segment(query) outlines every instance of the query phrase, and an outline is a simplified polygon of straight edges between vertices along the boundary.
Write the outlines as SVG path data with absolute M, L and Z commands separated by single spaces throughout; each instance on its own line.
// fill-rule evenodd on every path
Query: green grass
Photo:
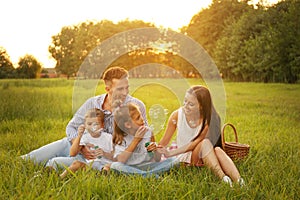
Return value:
M 248 184 L 245 188 L 236 187 L 230 188 L 221 182 L 207 168 L 177 168 L 158 179 L 152 178 L 131 177 L 114 174 L 107 176 L 99 176 L 94 170 L 80 171 L 74 176 L 62 181 L 58 177 L 56 173 L 44 173 L 40 176 L 35 177 L 35 173 L 43 169 L 42 165 L 36 167 L 33 163 L 20 160 L 18 156 L 65 136 L 65 127 L 72 116 L 72 104 L 73 80 L 47 79 L 45 80 L 0 80 L 0 174 L 0 199 L 295 199 L 299 198 L 300 170 L 299 152 L 300 136 L 300 85 L 248 83 L 225 83 L 227 101 L 226 106 L 226 122 L 230 122 L 236 125 L 240 143 L 249 143 L 251 147 L 249 156 L 245 160 L 235 163 Z M 152 84 L 144 85 L 134 90 L 135 86 L 139 86 L 146 80 L 131 80 L 131 87 L 135 96 L 143 100 L 148 109 L 154 104 L 162 104 L 169 114 L 180 105 L 175 94 L 162 85 L 171 83 Z M 184 92 L 179 82 L 175 80 L 163 80 L 170 81 L 180 91 Z M 229 129 L 226 133 L 226 140 L 230 141 L 234 138 L 232 133 Z M 200 80 L 189 80 L 189 84 L 200 84 Z M 156 134 L 157 141 L 161 138 L 163 131 Z M 96 89 L 96 93 L 103 92 L 101 85 Z

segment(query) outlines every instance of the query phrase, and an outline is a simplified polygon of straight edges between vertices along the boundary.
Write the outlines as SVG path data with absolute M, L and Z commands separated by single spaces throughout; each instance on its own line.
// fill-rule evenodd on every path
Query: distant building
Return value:
M 40 74 L 40 78 L 67 78 L 67 75 L 65 74 L 61 74 L 57 72 L 56 72 L 55 68 L 42 68 L 42 70 Z
M 57 75 L 55 68 L 43 68 L 40 74 L 40 78 L 56 78 L 58 77 L 58 73 Z

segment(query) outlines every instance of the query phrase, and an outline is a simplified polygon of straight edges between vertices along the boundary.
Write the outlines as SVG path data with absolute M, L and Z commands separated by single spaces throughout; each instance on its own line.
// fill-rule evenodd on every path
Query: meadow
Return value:
M 234 83 L 224 82 L 226 93 L 226 122 L 232 123 L 236 126 L 240 143 L 248 143 L 251 147 L 249 155 L 245 160 L 235 162 L 247 185 L 241 189 L 237 184 L 232 188 L 222 182 L 206 168 L 179 167 L 163 175 L 158 179 L 153 177 L 145 178 L 138 176 L 124 176 L 112 173 L 106 176 L 97 174 L 95 170 L 80 171 L 64 180 L 60 180 L 55 172 L 49 173 L 43 172 L 43 166 L 36 166 L 32 162 L 21 160 L 19 156 L 51 142 L 65 137 L 65 128 L 68 122 L 73 117 L 72 99 L 74 80 L 56 79 L 40 79 L 36 80 L 0 80 L 0 180 L 0 199 L 279 199 L 298 199 L 300 195 L 300 155 L 299 151 L 300 137 L 300 84 L 292 84 Z M 144 86 L 148 88 L 134 90 L 133 95 L 143 100 L 148 109 L 154 104 L 164 105 L 167 116 L 180 105 L 174 94 L 163 87 L 155 85 Z M 132 79 L 130 83 L 133 89 L 135 84 L 139 85 L 143 80 Z M 182 86 L 175 80 L 165 80 L 179 88 Z M 189 84 L 201 84 L 200 80 L 189 79 Z M 226 136 L 227 141 L 234 140 L 229 130 Z M 95 90 L 97 94 L 104 91 L 101 84 Z M 156 134 L 157 141 L 162 137 L 163 129 Z M 40 176 L 34 175 L 42 171 Z

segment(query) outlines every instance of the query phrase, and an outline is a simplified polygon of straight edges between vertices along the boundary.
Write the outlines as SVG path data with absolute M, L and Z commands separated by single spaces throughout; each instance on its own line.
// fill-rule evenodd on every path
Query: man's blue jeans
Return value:
M 29 159 L 33 161 L 34 163 L 39 164 L 45 164 L 49 160 L 56 157 L 68 157 L 69 155 L 71 144 L 66 137 L 64 138 L 56 141 L 41 147 L 35 150 L 34 150 L 27 154 L 21 156 L 24 160 Z

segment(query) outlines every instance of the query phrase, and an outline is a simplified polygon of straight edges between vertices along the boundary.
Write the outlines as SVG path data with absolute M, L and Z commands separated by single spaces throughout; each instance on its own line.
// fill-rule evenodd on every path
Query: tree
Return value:
M 261 49 L 255 41 L 251 42 L 248 40 L 256 40 L 259 33 L 268 28 L 263 22 L 264 20 L 263 9 L 252 9 L 245 13 L 237 20 L 226 27 L 223 32 L 220 38 L 217 42 L 214 52 L 215 61 L 221 72 L 226 79 L 238 81 L 250 81 L 250 77 L 255 71 L 256 66 L 252 65 L 263 56 L 262 52 L 256 55 L 255 50 L 257 52 Z M 257 55 L 259 57 L 256 59 L 248 59 L 251 57 Z M 254 51 L 252 55 L 250 50 Z
M 62 73 L 67 75 L 68 78 L 74 75 L 78 69 L 78 63 L 76 59 L 75 50 L 76 46 L 74 45 L 76 38 L 77 31 L 77 27 L 73 26 L 75 27 L 63 27 L 61 31 L 58 35 L 52 36 L 52 43 L 49 47 L 48 49 L 52 56 L 57 62 L 56 66 L 55 68 L 58 73 Z
M 240 0 L 242 1 L 234 0 L 213 0 L 212 4 L 207 8 L 202 10 L 197 14 L 193 17 L 188 26 L 182 29 L 182 33 L 185 33 L 196 41 L 212 56 L 217 42 L 226 26 L 239 18 L 243 13 L 248 11 L 252 7 L 247 4 L 248 0 Z
M 293 0 L 289 0 L 277 4 L 271 7 L 264 7 L 260 6 L 245 13 L 238 20 L 226 27 L 217 43 L 215 51 L 215 60 L 221 71 L 227 79 L 238 81 L 282 82 L 295 83 L 299 79 L 300 69 L 300 31 L 299 26 L 300 22 L 299 18 L 300 8 L 299 2 Z
M 0 79 L 7 78 L 13 78 L 14 74 L 14 70 L 15 70 L 11 61 L 10 60 L 9 56 L 6 51 L 3 47 L 0 47 Z
M 84 22 L 78 25 L 71 26 L 67 27 L 63 27 L 60 33 L 52 37 L 52 43 L 48 49 L 52 56 L 57 62 L 55 69 L 59 72 L 65 74 L 69 77 L 71 76 L 75 76 L 86 57 L 95 47 L 108 38 L 116 34 L 130 29 L 137 28 L 150 27 L 154 25 L 139 20 L 131 21 L 126 20 L 122 21 L 117 24 L 107 20 L 105 20 L 98 22 Z M 94 69 L 88 69 L 83 76 L 87 77 L 91 77 L 95 76 Z M 92 61 L 94 59 L 89 57 Z
M 19 78 L 31 78 L 29 79 L 37 78 L 40 72 L 42 67 L 40 63 L 33 57 L 35 56 L 29 55 L 25 55 L 25 56 L 20 58 L 18 64 L 17 73 Z
M 296 83 L 300 78 L 300 1 L 296 0 L 288 0 L 280 2 L 270 9 L 271 16 L 277 20 L 277 23 L 274 23 L 274 27 L 276 27 L 277 33 L 276 41 L 278 45 L 277 46 L 277 53 L 276 57 L 278 58 L 278 68 L 281 74 L 282 82 L 292 83 Z

